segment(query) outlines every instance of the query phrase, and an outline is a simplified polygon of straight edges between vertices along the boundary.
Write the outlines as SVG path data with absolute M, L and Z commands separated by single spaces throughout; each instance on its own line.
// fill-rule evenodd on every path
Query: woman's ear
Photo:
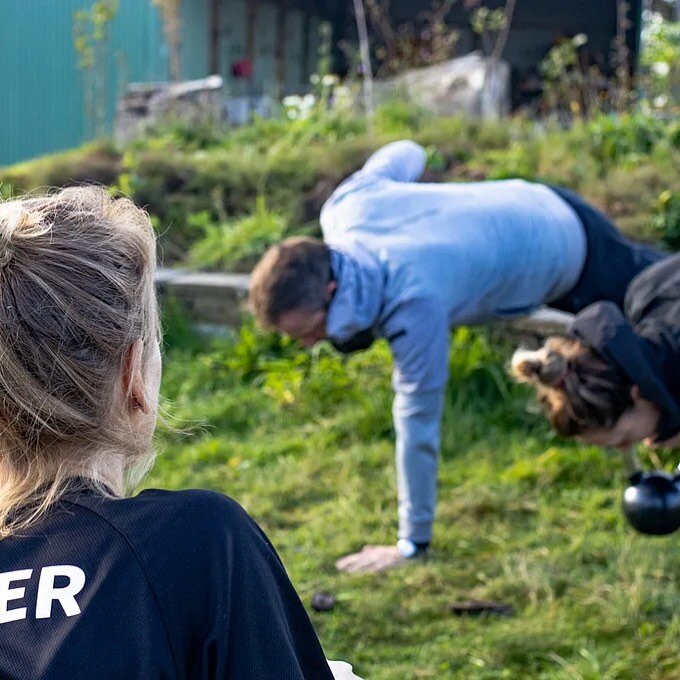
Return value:
M 634 404 L 636 404 L 643 399 L 639 388 L 636 384 L 631 387 L 631 398 Z
M 139 339 L 132 344 L 127 353 L 125 363 L 123 377 L 123 394 L 129 395 L 128 409 L 132 411 L 139 410 L 146 415 L 149 411 L 149 404 L 146 396 L 143 365 L 142 361 L 143 357 L 144 343 L 142 339 Z
M 330 281 L 327 285 L 325 299 L 326 297 L 326 302 L 330 302 L 337 288 L 337 284 L 336 281 Z

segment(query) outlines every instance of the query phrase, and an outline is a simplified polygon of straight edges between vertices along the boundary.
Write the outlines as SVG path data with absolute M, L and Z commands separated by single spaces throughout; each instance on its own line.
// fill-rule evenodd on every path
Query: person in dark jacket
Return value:
M 155 240 L 148 216 L 126 199 L 112 199 L 103 188 L 67 189 L 48 197 L 0 203 L 0 549 L 0 677 L 6 680 L 125 680 L 136 679 L 331 680 L 333 676 L 310 621 L 271 543 L 238 503 L 214 492 L 149 490 L 124 498 L 154 461 L 151 444 L 156 420 L 161 368 L 159 325 L 154 287 Z
M 519 380 L 533 384 L 554 428 L 562 435 L 575 436 L 587 443 L 610 447 L 627 448 L 643 440 L 658 446 L 680 446 L 680 254 L 652 265 L 634 278 L 627 290 L 623 309 L 611 302 L 598 302 L 587 307 L 576 316 L 567 338 L 551 337 L 540 350 L 529 352 L 518 349 L 513 358 L 513 372 Z

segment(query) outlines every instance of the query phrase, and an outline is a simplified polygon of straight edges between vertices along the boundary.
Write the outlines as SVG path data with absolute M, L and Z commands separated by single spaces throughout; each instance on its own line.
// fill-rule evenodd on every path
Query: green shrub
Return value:
M 653 225 L 660 235 L 663 245 L 672 250 L 680 250 L 680 190 L 665 190 L 659 196 L 657 202 L 656 210 L 653 220 Z
M 639 114 L 607 115 L 599 115 L 581 127 L 582 137 L 577 139 L 578 144 L 585 144 L 588 151 L 599 164 L 600 172 L 604 173 L 618 163 L 624 160 L 634 164 L 642 157 L 651 153 L 657 144 L 667 138 L 671 128 L 661 120 L 651 115 Z
M 632 167 L 623 164 L 613 168 L 602 177 L 586 178 L 578 187 L 585 198 L 608 215 L 625 233 L 638 239 L 649 241 L 659 241 L 659 233 L 651 223 L 651 217 L 654 213 L 658 195 L 669 187 L 669 179 L 672 175 L 672 163 L 661 154 L 656 153 L 650 157 L 646 157 Z
M 518 178 L 530 180 L 535 180 L 538 174 L 540 155 L 540 145 L 536 142 L 527 142 L 523 143 L 513 142 L 508 149 L 487 152 L 483 157 L 483 161 L 487 164 L 489 169 L 486 174 L 487 179 L 496 180 Z
M 375 109 L 375 130 L 377 134 L 386 136 L 403 135 L 411 135 L 419 131 L 424 121 L 431 116 L 427 110 L 407 101 L 394 99 L 386 102 Z
M 38 189 L 69 186 L 85 183 L 114 184 L 121 169 L 121 154 L 109 143 L 104 141 L 91 143 L 77 149 L 42 157 L 0 169 L 0 185 L 4 196 L 20 194 Z
M 130 148 L 139 150 L 148 149 L 170 149 L 180 151 L 206 150 L 222 146 L 225 138 L 230 133 L 230 128 L 226 123 L 222 124 L 207 120 L 202 122 L 194 122 L 190 124 L 182 120 L 165 119 L 145 132 L 145 136 L 131 142 Z
M 427 181 L 499 179 L 517 177 L 570 186 L 611 215 L 629 234 L 655 239 L 660 235 L 650 219 L 658 195 L 670 187 L 677 171 L 680 148 L 680 124 L 643 115 L 601 116 L 566 131 L 519 118 L 497 121 L 483 121 L 461 117 L 437 118 L 405 101 L 390 101 L 376 110 L 376 136 L 367 135 L 364 120 L 341 109 L 330 111 L 322 100 L 293 120 L 280 116 L 235 129 L 164 124 L 120 153 L 108 144 L 96 144 L 0 170 L 0 192 L 5 196 L 36 188 L 96 180 L 113 186 L 147 208 L 158 228 L 166 262 L 184 261 L 195 242 L 206 237 L 206 225 L 223 225 L 221 231 L 210 232 L 213 242 L 229 234 L 263 195 L 270 213 L 288 218 L 286 234 L 318 232 L 316 223 L 322 203 L 342 179 L 359 168 L 376 148 L 398 138 L 411 137 L 428 149 Z M 231 247 L 213 260 L 245 265 L 268 240 L 261 230 L 276 235 L 278 227 L 255 219 L 256 245 L 242 257 L 232 258 Z
M 277 213 L 290 215 L 298 220 L 302 219 L 302 196 L 314 187 L 317 171 L 315 166 L 319 159 L 309 147 L 263 157 L 255 152 L 221 149 L 188 153 L 166 150 L 128 152 L 125 157 L 125 170 L 119 179 L 118 187 L 146 207 L 156 217 L 163 242 L 169 245 L 171 251 L 183 257 L 196 239 L 204 236 L 202 227 L 209 221 L 226 222 L 248 213 L 257 202 L 258 196 L 266 195 L 268 208 Z M 199 219 L 201 229 L 187 217 L 198 213 L 208 213 Z
M 291 105 L 279 116 L 269 119 L 255 119 L 251 125 L 234 129 L 224 137 L 222 144 L 225 148 L 242 148 L 255 149 L 260 153 L 267 154 L 273 147 L 289 149 L 312 143 L 320 143 L 326 145 L 350 139 L 366 133 L 366 126 L 363 118 L 352 114 L 343 108 L 330 109 L 324 101 L 317 102 L 312 96 L 313 104 L 309 107 L 298 107 Z M 304 98 L 293 98 L 302 102 Z
M 460 116 L 447 118 L 428 118 L 422 122 L 415 139 L 423 145 L 436 147 L 448 159 L 459 162 L 466 162 L 480 152 L 491 150 L 500 150 L 508 147 L 514 135 L 521 136 L 521 130 L 523 126 L 510 122 L 481 121 Z
M 264 250 L 282 239 L 288 227 L 288 220 L 284 217 L 268 210 L 263 196 L 259 196 L 256 201 L 256 206 L 253 214 L 239 219 L 216 223 L 212 219 L 209 213 L 205 211 L 188 216 L 188 226 L 202 232 L 202 236 L 195 240 L 189 252 L 188 261 L 191 266 L 202 269 L 228 269 L 247 271 L 252 267 Z

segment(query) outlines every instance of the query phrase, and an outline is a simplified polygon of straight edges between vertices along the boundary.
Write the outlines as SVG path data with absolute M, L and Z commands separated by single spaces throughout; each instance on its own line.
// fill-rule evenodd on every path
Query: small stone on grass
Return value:
M 450 604 L 449 608 L 452 613 L 458 616 L 474 616 L 488 613 L 506 616 L 514 616 L 515 612 L 514 607 L 506 603 L 478 600 L 468 600 Z
M 317 591 L 312 595 L 311 605 L 314 610 L 318 612 L 331 611 L 334 607 L 336 603 L 336 599 L 334 595 L 323 591 Z

